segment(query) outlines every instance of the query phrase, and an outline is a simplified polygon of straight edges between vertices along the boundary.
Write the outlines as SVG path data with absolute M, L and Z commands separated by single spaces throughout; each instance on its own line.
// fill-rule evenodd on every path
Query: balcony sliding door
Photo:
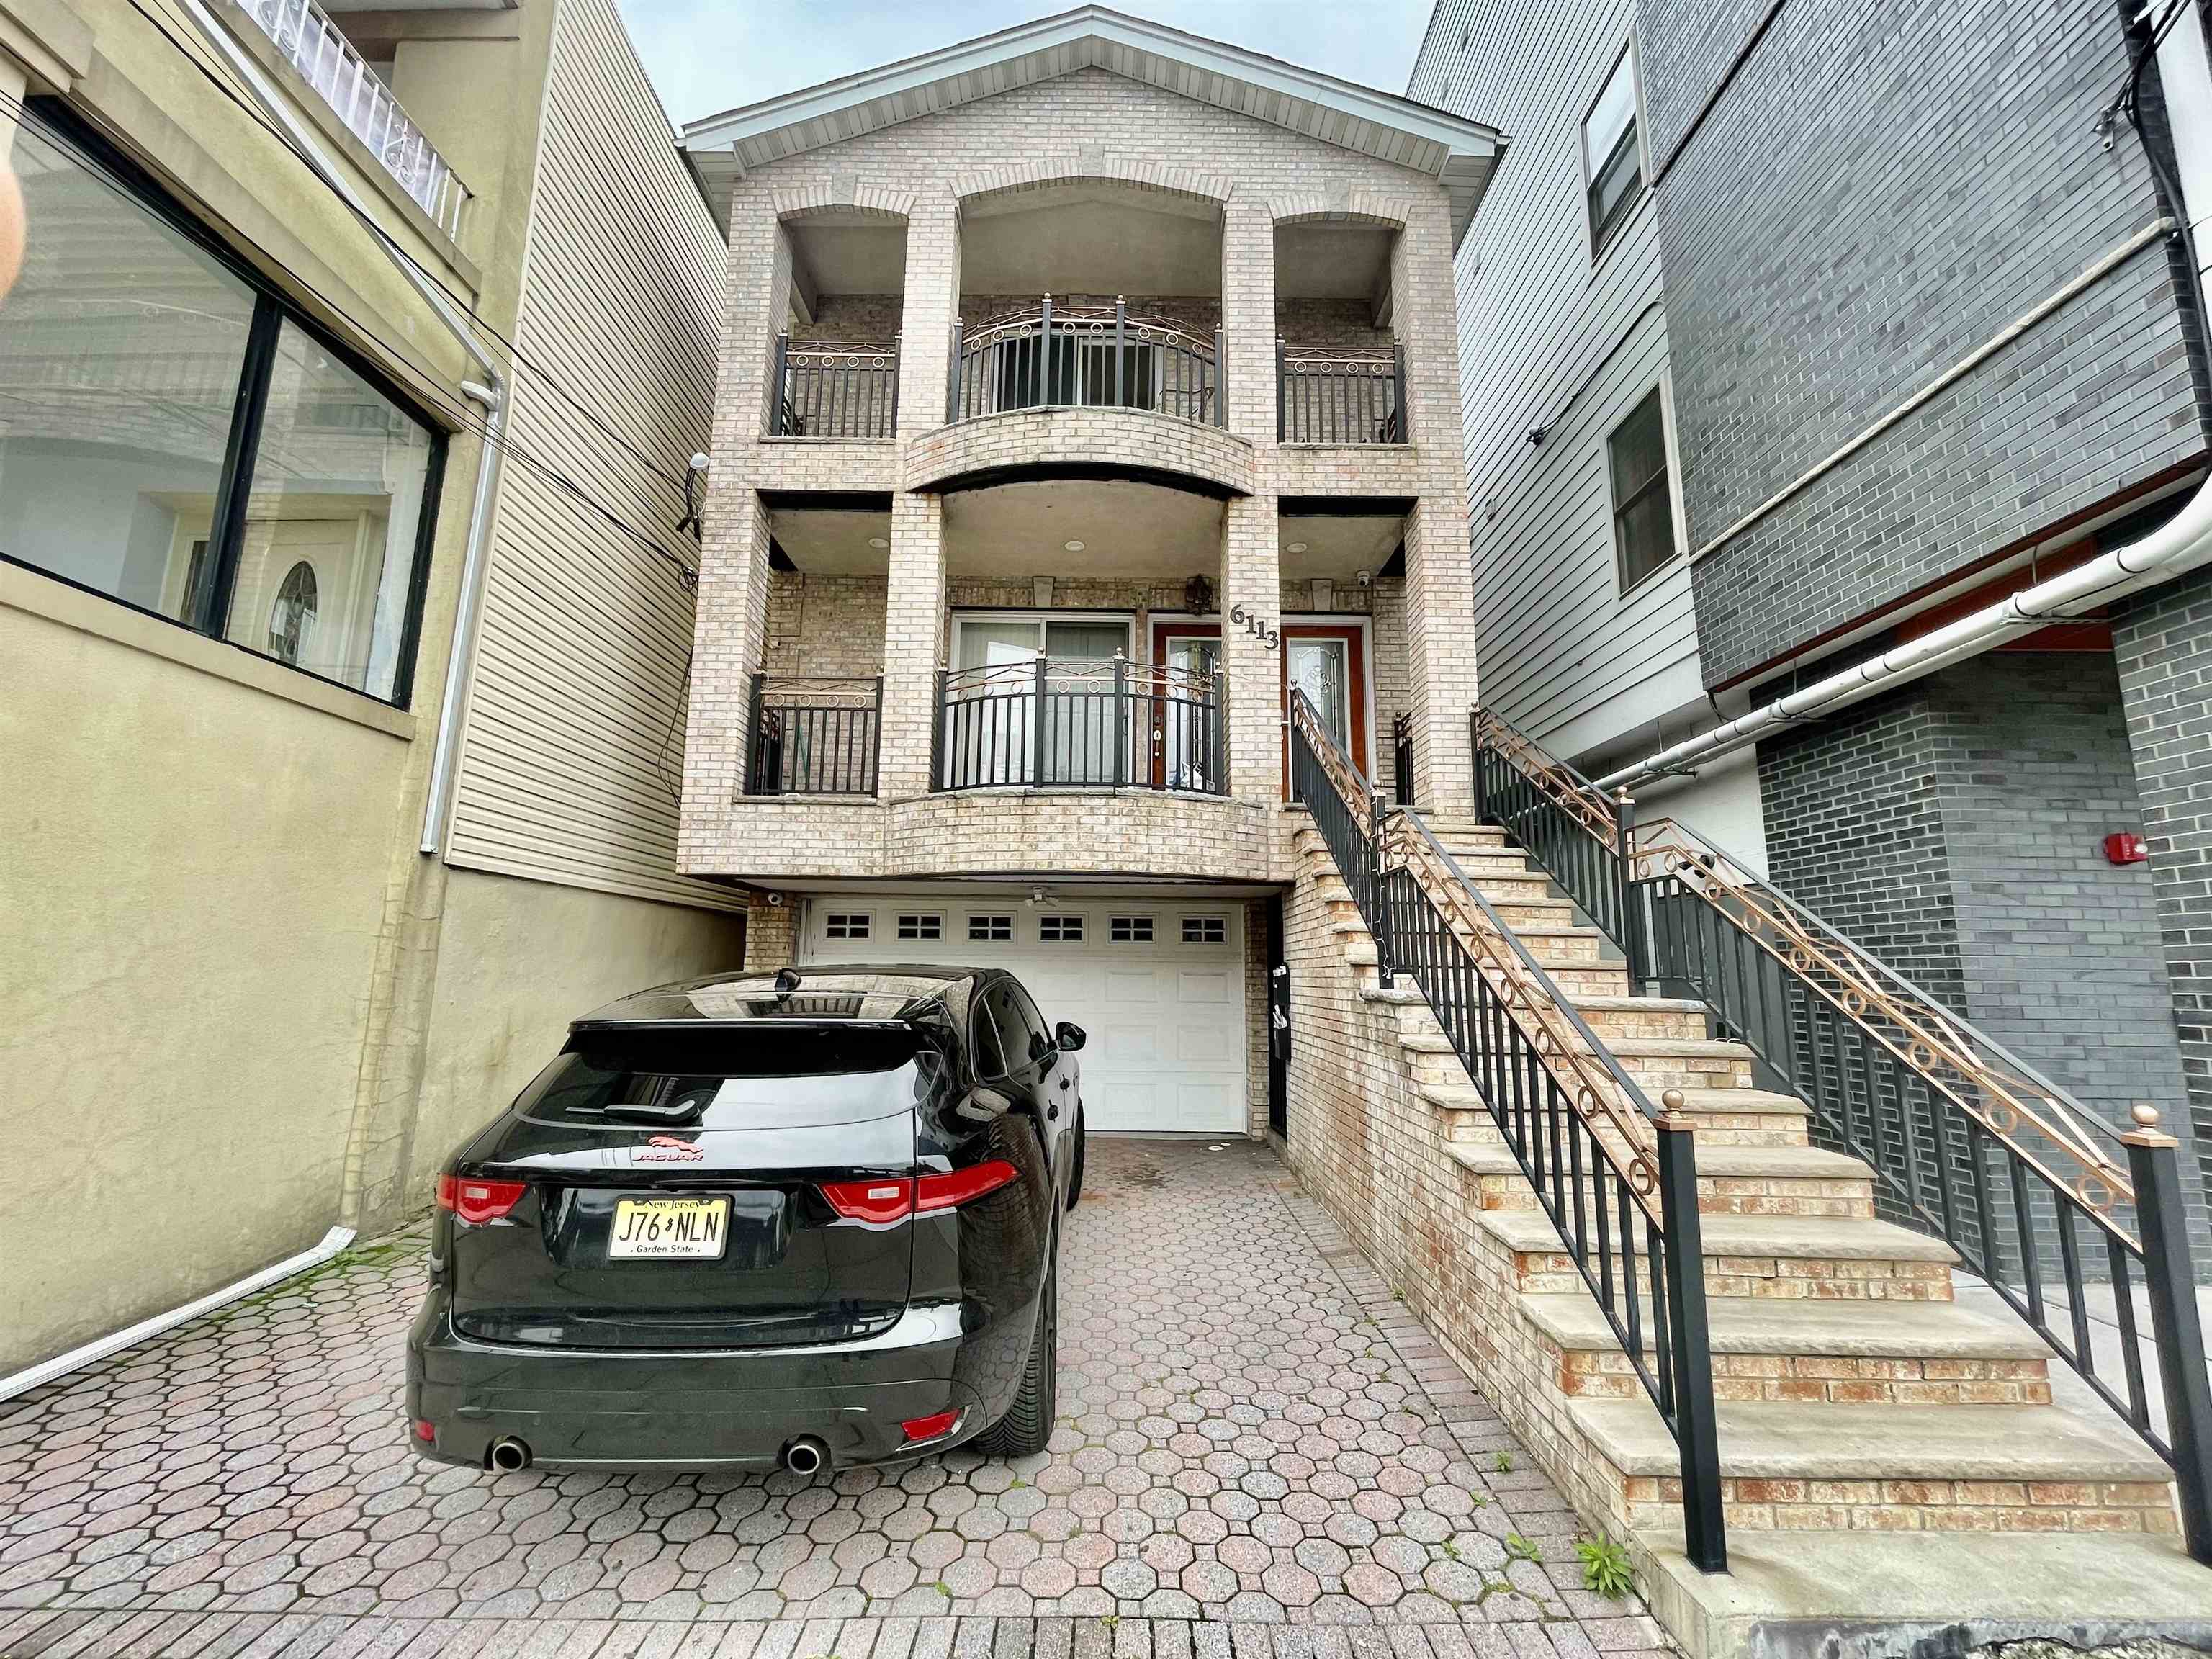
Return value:
M 945 787 L 1109 784 L 1134 780 L 1134 732 L 1125 732 L 1131 752 L 1116 760 L 1116 734 L 1133 723 L 1117 720 L 1114 659 L 1131 650 L 1131 626 L 1127 621 L 1028 617 L 963 617 L 956 622 L 956 688 L 944 711 Z M 1039 653 L 1045 658 L 1042 707 L 1037 703 Z

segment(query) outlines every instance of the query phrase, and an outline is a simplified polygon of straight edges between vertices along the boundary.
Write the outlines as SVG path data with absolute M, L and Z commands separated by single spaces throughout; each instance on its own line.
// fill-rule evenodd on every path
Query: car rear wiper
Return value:
M 599 1115 L 662 1124 L 696 1121 L 701 1114 L 704 1103 L 695 1101 L 680 1101 L 670 1103 L 638 1102 L 611 1103 L 599 1109 Z

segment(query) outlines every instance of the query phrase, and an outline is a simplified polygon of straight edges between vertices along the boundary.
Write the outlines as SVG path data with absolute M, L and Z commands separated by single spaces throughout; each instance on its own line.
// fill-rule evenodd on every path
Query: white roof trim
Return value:
M 1504 143 L 1497 129 L 1382 92 L 1092 4 L 693 122 L 683 128 L 679 143 L 703 174 L 734 172 L 843 141 L 860 134 L 1088 66 L 1127 74 L 1130 52 L 1167 61 L 1186 73 L 1175 90 L 1355 150 L 1420 167 L 1451 190 L 1455 240 L 1463 231 Z M 711 191 L 726 199 L 727 181 L 707 178 Z

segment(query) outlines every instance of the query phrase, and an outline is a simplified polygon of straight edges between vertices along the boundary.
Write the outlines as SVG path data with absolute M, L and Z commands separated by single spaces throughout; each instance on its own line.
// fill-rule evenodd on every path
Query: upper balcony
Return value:
M 388 83 L 315 0 L 233 0 L 234 4 L 318 94 L 344 128 L 355 137 L 449 240 L 459 241 L 471 192 L 401 106 Z
M 946 416 L 948 424 L 1014 410 L 1054 407 L 1097 407 L 1145 410 L 1203 425 L 1226 427 L 1226 404 L 1221 395 L 1222 335 L 1217 315 L 1212 327 L 1178 320 L 1117 295 L 1110 307 L 1056 301 L 1048 292 L 1038 301 L 981 321 L 971 329 L 964 317 L 955 323 Z

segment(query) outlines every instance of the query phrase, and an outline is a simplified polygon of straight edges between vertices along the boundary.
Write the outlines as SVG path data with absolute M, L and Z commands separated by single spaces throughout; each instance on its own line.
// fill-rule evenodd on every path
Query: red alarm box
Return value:
M 2146 840 L 2141 835 L 2130 832 L 2115 832 L 2106 836 L 2103 842 L 2103 851 L 2109 862 L 2118 866 L 2147 861 L 2148 854 Z

